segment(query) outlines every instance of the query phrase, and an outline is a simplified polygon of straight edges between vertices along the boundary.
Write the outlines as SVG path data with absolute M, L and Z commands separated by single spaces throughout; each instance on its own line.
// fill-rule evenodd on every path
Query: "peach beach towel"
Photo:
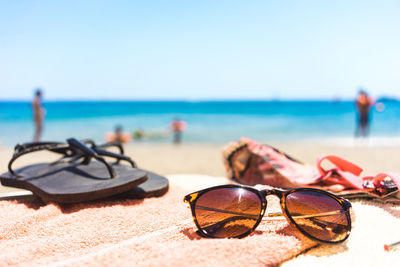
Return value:
M 209 265 L 220 266 L 277 265 L 318 244 L 302 236 L 289 226 L 285 220 L 264 221 L 252 235 L 242 239 L 214 239 L 200 238 L 195 232 L 196 228 L 192 220 L 190 210 L 182 200 L 184 195 L 192 191 L 173 185 L 164 197 L 141 200 L 111 200 L 82 204 L 67 205 L 45 204 L 37 200 L 0 200 L 0 266 L 37 266 L 41 265 L 58 266 L 82 265 L 89 266 L 200 266 Z M 271 212 L 279 210 L 278 199 L 270 198 L 267 211 Z

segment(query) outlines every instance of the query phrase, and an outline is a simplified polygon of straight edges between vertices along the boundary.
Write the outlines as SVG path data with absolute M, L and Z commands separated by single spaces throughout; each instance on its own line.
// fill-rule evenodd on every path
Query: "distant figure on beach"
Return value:
M 370 110 L 372 105 L 372 101 L 370 97 L 368 95 L 366 91 L 362 90 L 360 90 L 357 97 L 356 102 L 356 106 L 358 114 L 356 131 L 355 133 L 355 137 L 368 137 L 369 133 L 370 117 Z
M 176 144 L 180 144 L 182 139 L 182 134 L 184 130 L 185 130 L 187 125 L 186 122 L 183 121 L 178 118 L 175 118 L 170 124 L 170 129 L 172 130 L 173 134 L 173 143 Z
M 44 121 L 45 111 L 42 105 L 42 93 L 41 89 L 36 89 L 33 101 L 32 102 L 33 119 L 35 127 L 34 137 L 33 140 L 35 142 L 39 142 L 42 134 Z
M 105 137 L 106 141 L 109 142 L 129 143 L 132 139 L 132 135 L 128 133 L 124 133 L 121 125 L 117 125 L 113 133 L 107 133 Z

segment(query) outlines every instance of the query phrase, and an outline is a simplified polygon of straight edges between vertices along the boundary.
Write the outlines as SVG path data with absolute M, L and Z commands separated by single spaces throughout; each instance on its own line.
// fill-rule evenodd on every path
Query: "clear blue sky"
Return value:
M 30 99 L 34 88 L 40 85 L 44 90 L 46 99 L 196 99 L 259 98 L 310 98 L 353 97 L 360 85 L 374 95 L 400 95 L 400 1 L 375 0 L 303 1 L 268 0 L 260 1 L 154 1 L 150 0 L 134 1 L 16 1 L 0 0 L 0 99 Z

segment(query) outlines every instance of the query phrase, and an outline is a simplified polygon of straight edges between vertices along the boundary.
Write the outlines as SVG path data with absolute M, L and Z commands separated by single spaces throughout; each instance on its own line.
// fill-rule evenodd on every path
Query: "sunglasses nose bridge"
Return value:
M 284 193 L 284 191 L 276 189 L 268 189 L 266 190 L 262 190 L 261 192 L 264 198 L 266 199 L 268 195 L 273 195 L 279 198 L 280 200 L 281 212 L 278 212 L 266 213 L 266 217 L 270 219 L 272 218 L 270 217 L 280 217 L 284 216 L 287 219 L 284 204 L 285 201 L 283 197 Z M 264 211 L 265 213 L 265 210 Z
M 276 189 L 270 189 L 268 190 L 263 190 L 261 191 L 264 197 L 267 197 L 269 195 L 274 195 L 278 197 L 280 199 L 282 199 L 283 193 L 283 191 Z

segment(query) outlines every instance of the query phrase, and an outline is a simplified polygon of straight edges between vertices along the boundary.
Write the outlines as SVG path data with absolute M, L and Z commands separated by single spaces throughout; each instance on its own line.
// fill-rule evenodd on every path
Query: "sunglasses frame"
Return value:
M 243 234 L 231 238 L 241 238 L 250 234 L 255 230 L 262 220 L 265 214 L 267 206 L 267 201 L 266 197 L 269 195 L 276 195 L 280 200 L 280 204 L 283 216 L 284 216 L 291 226 L 300 231 L 302 234 L 311 239 L 318 242 L 330 244 L 335 244 L 344 242 L 349 236 L 352 228 L 351 223 L 352 223 L 351 216 L 351 204 L 348 200 L 326 191 L 315 188 L 298 188 L 287 190 L 271 189 L 261 190 L 248 186 L 232 184 L 227 184 L 208 188 L 194 192 L 185 196 L 184 198 L 184 202 L 189 203 L 191 210 L 193 219 L 198 229 L 198 232 L 203 236 L 213 238 L 221 238 L 210 235 L 203 231 L 198 222 L 196 216 L 196 212 L 195 212 L 197 200 L 205 193 L 218 189 L 226 189 L 235 188 L 248 190 L 256 194 L 261 201 L 261 208 L 259 217 L 253 227 Z M 298 225 L 290 215 L 287 208 L 286 201 L 286 197 L 292 193 L 301 191 L 317 192 L 332 198 L 336 200 L 342 207 L 348 223 L 346 236 L 342 240 L 336 241 L 328 241 L 319 239 L 309 234 Z

